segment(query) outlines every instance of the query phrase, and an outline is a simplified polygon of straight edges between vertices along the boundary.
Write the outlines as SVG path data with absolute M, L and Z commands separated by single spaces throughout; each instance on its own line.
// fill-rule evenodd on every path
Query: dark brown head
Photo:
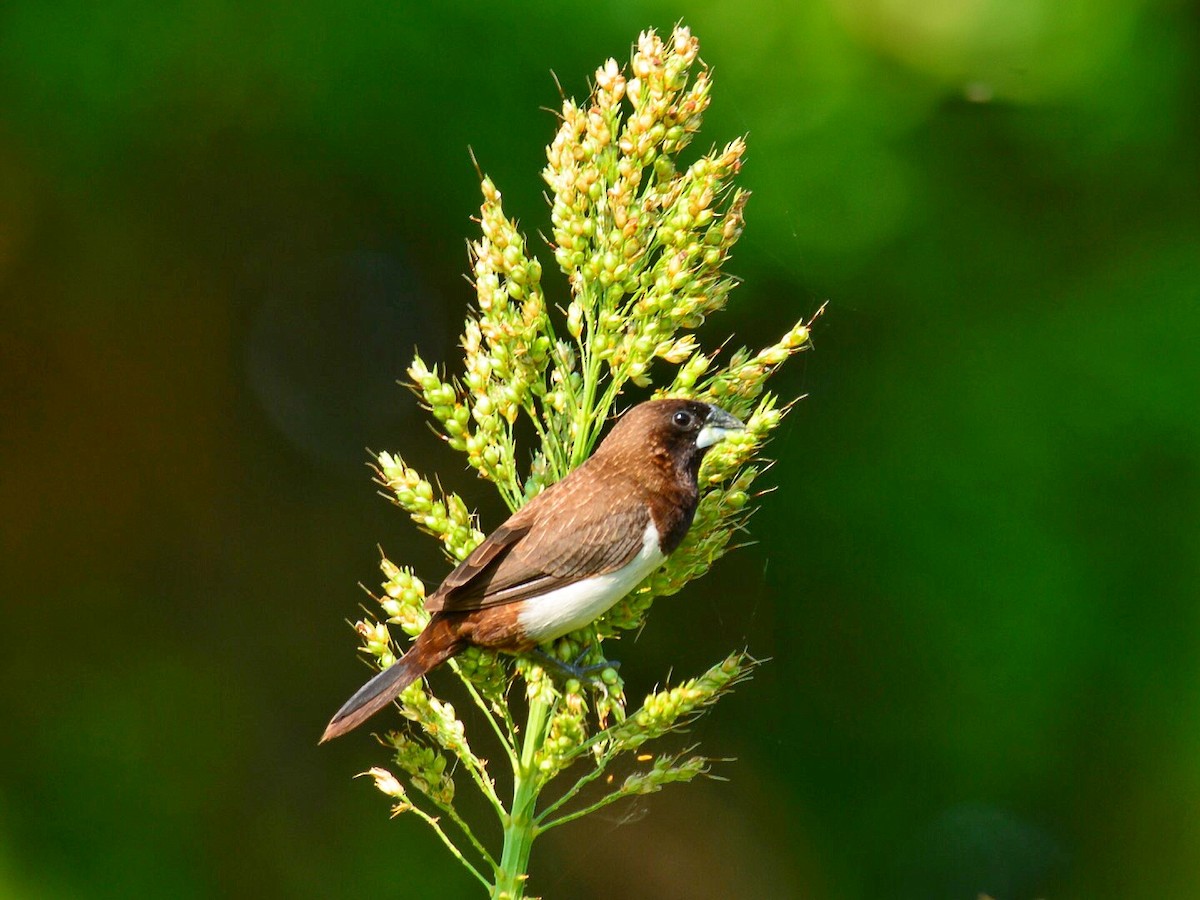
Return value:
M 744 429 L 743 423 L 719 407 L 693 400 L 666 399 L 645 402 L 634 407 L 623 414 L 596 452 L 596 456 L 636 454 L 645 458 L 669 459 L 678 475 L 689 478 L 694 483 L 704 454 L 727 435 Z

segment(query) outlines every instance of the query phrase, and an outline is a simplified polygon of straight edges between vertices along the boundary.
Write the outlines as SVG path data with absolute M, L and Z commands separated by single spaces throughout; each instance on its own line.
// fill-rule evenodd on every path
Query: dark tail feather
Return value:
M 414 681 L 459 651 L 460 645 L 456 642 L 448 642 L 439 647 L 431 640 L 419 640 L 409 652 L 387 669 L 380 672 L 365 684 L 341 707 L 328 724 L 319 742 L 323 743 L 351 731 L 386 706 Z

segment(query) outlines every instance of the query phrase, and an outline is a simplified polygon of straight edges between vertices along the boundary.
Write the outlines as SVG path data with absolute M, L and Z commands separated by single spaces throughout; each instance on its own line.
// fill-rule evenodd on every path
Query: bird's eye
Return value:
M 675 413 L 673 417 L 673 421 L 676 426 L 683 428 L 690 427 L 693 423 L 694 419 L 691 413 L 682 410 Z

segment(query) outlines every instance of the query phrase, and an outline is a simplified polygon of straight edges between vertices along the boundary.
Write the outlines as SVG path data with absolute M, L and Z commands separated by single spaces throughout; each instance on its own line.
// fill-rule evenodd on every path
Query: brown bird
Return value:
M 695 401 L 670 399 L 644 402 L 625 413 L 588 461 L 528 502 L 482 542 L 425 601 L 432 617 L 407 654 L 362 686 L 331 719 L 320 741 L 324 742 L 352 730 L 387 705 L 411 683 L 468 646 L 522 653 L 592 622 L 633 589 L 679 545 L 692 523 L 699 497 L 697 476 L 704 453 L 728 434 L 745 428 L 739 420 L 718 407 Z

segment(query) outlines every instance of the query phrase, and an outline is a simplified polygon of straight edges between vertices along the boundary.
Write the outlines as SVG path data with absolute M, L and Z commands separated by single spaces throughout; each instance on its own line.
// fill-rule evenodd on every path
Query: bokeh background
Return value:
M 717 79 L 702 145 L 749 133 L 748 226 L 731 268 L 746 280 L 704 335 L 762 344 L 829 299 L 815 347 L 778 379 L 783 394 L 807 393 L 774 442 L 773 493 L 751 526 L 754 541 L 681 596 L 659 603 L 644 634 L 617 649 L 634 697 L 672 671 L 692 674 L 737 645 L 773 660 L 694 732 L 732 780 L 676 789 L 554 833 L 537 847 L 533 891 L 549 898 L 1121 898 L 1195 898 L 1200 886 L 1200 13 L 1183 0 L 810 0 L 793 3 L 470 3 L 7 0 L 0 24 L 0 897 L 475 897 L 477 889 L 415 820 L 388 820 L 386 801 L 353 775 L 384 758 L 365 733 L 317 748 L 324 721 L 365 674 L 347 624 L 377 577 L 378 545 L 434 583 L 446 570 L 435 547 L 374 492 L 363 448 L 400 450 L 499 522 L 500 502 L 436 442 L 398 380 L 413 350 L 450 362 L 470 291 L 462 277 L 479 197 L 469 146 L 531 235 L 548 227 L 539 174 L 559 97 L 551 71 L 575 97 L 605 57 L 625 58 L 638 30 L 686 19 Z

